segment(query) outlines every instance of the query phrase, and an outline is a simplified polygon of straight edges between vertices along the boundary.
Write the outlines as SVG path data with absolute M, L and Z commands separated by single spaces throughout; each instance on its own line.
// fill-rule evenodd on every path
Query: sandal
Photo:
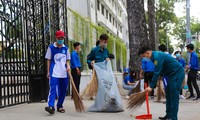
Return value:
M 52 107 L 45 107 L 45 109 L 48 113 L 53 114 L 54 114 L 55 109 Z
M 65 113 L 65 109 L 61 108 L 57 108 L 59 109 L 57 111 L 61 113 Z

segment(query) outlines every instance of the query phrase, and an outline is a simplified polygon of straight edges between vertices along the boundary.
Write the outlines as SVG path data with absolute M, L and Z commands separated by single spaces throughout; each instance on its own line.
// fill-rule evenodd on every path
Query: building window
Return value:
M 119 11 L 119 15 L 121 18 L 122 14 L 122 11 L 120 9 Z
M 112 17 L 110 13 L 109 16 L 110 22 L 112 22 Z
M 116 20 L 115 26 L 116 24 L 116 28 L 117 28 L 117 24 L 118 25 Z
M 113 16 L 113 27 L 115 24 L 115 20 Z
M 107 9 L 106 12 L 106 19 L 108 19 L 108 14 L 109 14 Z
M 113 8 L 115 3 L 114 0 L 112 0 L 112 6 Z
M 97 0 L 97 9 L 100 10 L 100 5 L 99 0 Z
M 101 5 L 101 9 L 103 16 L 104 14 L 104 7 L 105 6 Z
M 120 31 L 122 34 L 122 26 L 120 26 Z

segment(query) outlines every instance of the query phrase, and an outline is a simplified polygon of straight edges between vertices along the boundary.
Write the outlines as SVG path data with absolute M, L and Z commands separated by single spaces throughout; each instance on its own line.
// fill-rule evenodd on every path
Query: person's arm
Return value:
M 195 68 L 196 67 L 198 63 L 198 59 L 197 55 L 193 55 L 191 58 L 190 65 L 189 63 L 189 68 Z
M 79 67 L 79 62 L 77 58 L 78 57 L 80 57 L 76 54 L 78 53 L 74 53 L 74 55 L 73 53 L 71 57 L 73 58 L 70 58 L 74 61 L 72 61 L 74 66 L 76 69 L 78 75 L 80 75 L 80 70 L 79 69 L 80 65 Z
M 47 77 L 49 80 L 50 74 L 50 60 L 47 60 Z
M 109 52 L 107 48 L 107 56 L 106 61 L 110 60 L 109 56 Z
M 142 69 L 140 71 L 140 78 L 142 78 L 142 75 L 145 70 L 146 66 L 146 62 L 143 57 L 142 62 Z
M 87 63 L 92 65 L 92 67 L 95 62 L 94 59 L 95 61 L 95 51 L 96 50 L 92 49 L 87 59 Z
M 183 59 L 182 58 L 183 63 L 182 64 L 184 65 L 182 65 L 184 69 L 186 65 L 186 61 Z
M 143 70 L 141 68 L 140 73 L 140 80 L 143 76 Z
M 154 63 L 155 67 L 155 69 L 153 77 L 151 82 L 150 85 L 151 88 L 155 88 L 156 84 L 161 72 L 163 66 L 164 58 L 158 58 L 160 59 L 155 59 Z
M 127 84 L 132 86 L 135 85 L 135 82 L 131 83 L 130 81 L 127 81 Z
M 50 76 L 50 65 L 52 54 L 51 56 L 51 51 L 50 47 L 48 47 L 45 57 L 47 60 L 47 76 L 48 80 Z
M 67 56 L 66 61 L 67 59 L 66 63 L 67 67 L 66 71 L 68 72 L 70 69 L 70 60 L 71 58 L 69 50 L 67 50 Z

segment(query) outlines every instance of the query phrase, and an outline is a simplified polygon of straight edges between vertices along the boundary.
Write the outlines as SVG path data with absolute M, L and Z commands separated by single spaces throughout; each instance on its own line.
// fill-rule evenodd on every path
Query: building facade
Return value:
M 128 48 L 129 41 L 128 36 L 128 24 L 126 6 L 126 0 L 68 0 L 67 4 L 69 9 L 68 14 L 68 34 L 69 40 L 77 40 L 77 36 L 75 32 L 82 34 L 83 35 L 79 35 L 78 39 L 81 39 L 77 41 L 84 42 L 81 40 L 88 39 L 87 34 L 89 33 L 90 35 L 89 40 L 90 38 L 89 45 L 90 43 L 93 48 L 98 37 L 100 35 L 96 29 L 91 29 L 91 26 L 88 32 L 87 26 L 86 28 L 81 28 L 86 25 L 83 25 L 78 23 L 74 23 L 77 16 L 71 13 L 75 12 L 81 16 L 85 19 L 89 21 L 92 26 L 96 26 L 100 27 L 104 29 L 103 33 L 107 32 L 106 33 L 112 36 L 114 42 L 109 44 L 112 46 L 112 50 L 110 47 L 110 53 L 116 54 L 115 55 L 117 59 L 113 60 L 113 70 L 118 71 L 122 71 L 124 67 L 128 66 L 129 57 Z M 121 48 L 121 51 L 117 49 L 119 45 L 118 46 L 119 43 L 116 43 L 116 39 L 120 40 L 120 45 L 121 44 L 125 44 L 126 51 L 125 53 Z M 88 53 L 91 49 L 89 46 L 90 49 L 85 52 Z M 78 30 L 74 30 L 76 25 Z M 80 32 L 80 29 L 84 29 L 84 31 Z M 121 55 L 117 53 L 121 52 Z M 123 56 L 123 54 L 126 54 L 126 56 Z M 122 58 L 126 57 L 126 59 Z

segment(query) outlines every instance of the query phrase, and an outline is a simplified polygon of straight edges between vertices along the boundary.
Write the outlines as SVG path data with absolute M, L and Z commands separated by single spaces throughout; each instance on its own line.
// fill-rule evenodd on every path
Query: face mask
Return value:
M 182 56 L 180 54 L 176 54 L 176 57 L 179 58 Z
M 62 40 L 57 40 L 57 43 L 60 45 L 64 43 L 64 42 L 63 38 Z
M 101 46 L 102 48 L 106 48 L 107 46 L 106 42 L 105 44 L 104 42 Z

